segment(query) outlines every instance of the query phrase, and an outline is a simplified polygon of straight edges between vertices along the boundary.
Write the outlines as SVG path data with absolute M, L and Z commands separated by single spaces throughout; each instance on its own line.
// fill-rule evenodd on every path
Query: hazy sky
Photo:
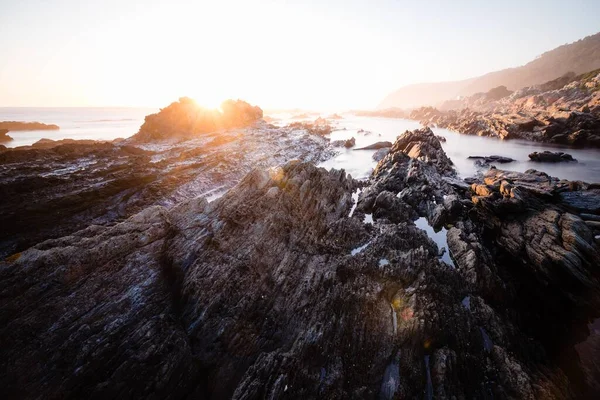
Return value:
M 347 108 L 352 107 L 373 108 L 389 92 L 403 85 L 427 81 L 457 80 L 512 66 L 522 65 L 543 52 L 600 31 L 600 1 L 524 1 L 472 1 L 364 0 L 279 1 L 225 0 L 204 1 L 48 0 L 0 0 L 0 106 L 163 106 L 183 95 L 188 95 L 207 105 L 216 104 L 228 97 L 241 98 L 264 107 Z

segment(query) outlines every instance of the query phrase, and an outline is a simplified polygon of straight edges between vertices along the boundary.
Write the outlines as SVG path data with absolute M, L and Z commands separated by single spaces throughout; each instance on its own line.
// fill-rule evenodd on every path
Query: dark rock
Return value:
M 589 214 L 600 214 L 600 189 L 591 189 L 593 190 L 582 191 L 584 190 L 561 192 L 559 195 L 563 203 L 572 210 Z
M 389 148 L 383 148 L 378 150 L 372 155 L 372 159 L 376 161 L 379 161 L 383 159 L 389 152 Z
M 331 145 L 334 147 L 341 147 L 350 148 L 355 146 L 355 139 L 353 136 L 352 138 L 345 140 L 339 140 L 331 142 Z
M 511 158 L 503 156 L 496 155 L 493 155 L 489 156 L 469 156 L 468 159 L 471 159 L 479 161 L 483 164 L 502 163 L 500 164 L 513 162 L 517 160 L 515 160 Z
M 589 335 L 588 324 L 600 310 L 599 247 L 591 228 L 572 211 L 563 194 L 578 193 L 600 199 L 600 193 L 583 183 L 568 191 L 569 184 L 532 169 L 523 173 L 490 169 L 474 188 L 484 187 L 472 203 L 463 196 L 471 194 L 451 184 L 457 176 L 434 133 L 428 128 L 402 134 L 365 183 L 356 182 L 342 171 L 329 171 L 304 162 L 290 161 L 279 167 L 253 169 L 222 197 L 210 203 L 198 196 L 169 207 L 153 206 L 117 224 L 88 227 L 60 238 L 48 240 L 0 262 L 0 383 L 6 398 L 152 397 L 161 398 L 417 398 L 421 397 L 460 398 L 596 398 L 594 370 L 586 369 L 575 347 Z M 249 137 L 226 141 L 217 161 L 233 157 L 239 170 L 238 144 L 261 149 L 257 157 L 275 153 L 282 136 L 271 131 L 258 143 L 248 146 Z M 414 225 L 417 215 L 447 226 L 447 248 L 457 268 L 452 268 L 438 258 L 443 247 Z M 348 216 L 358 187 L 357 218 Z M 185 149 L 206 156 L 207 148 L 198 145 Z M 375 221 L 365 224 L 361 215 L 372 212 Z
M 388 148 L 392 147 L 392 142 L 383 141 L 381 142 L 377 142 L 373 144 L 369 145 L 365 147 L 354 149 L 355 150 L 376 150 L 384 148 Z
M 531 161 L 539 162 L 569 162 L 571 161 L 576 162 L 576 160 L 570 155 L 566 153 L 560 152 L 556 152 L 545 151 L 541 152 L 534 152 L 528 155 Z
M 171 206 L 176 203 L 197 196 L 217 196 L 234 185 L 253 168 L 261 166 L 265 168 L 295 159 L 319 162 L 333 155 L 325 140 L 313 136 L 299 137 L 291 135 L 292 128 L 275 128 L 259 127 L 226 130 L 178 143 L 145 145 L 71 140 L 54 141 L 46 140 L 30 146 L 0 152 L 0 194 L 0 259 L 23 250 L 46 239 L 64 236 L 86 227 L 91 223 L 99 225 L 113 224 L 153 205 Z
M 581 213 L 580 216 L 582 219 L 587 220 L 596 221 L 600 221 L 600 215 L 589 214 L 585 213 Z

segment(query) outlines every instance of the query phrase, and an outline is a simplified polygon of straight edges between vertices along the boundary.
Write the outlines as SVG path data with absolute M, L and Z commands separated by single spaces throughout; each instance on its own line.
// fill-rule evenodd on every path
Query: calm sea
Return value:
M 476 165 L 466 157 L 473 155 L 500 155 L 514 158 L 516 162 L 499 166 L 505 169 L 524 171 L 531 168 L 539 169 L 559 178 L 592 182 L 600 182 L 600 149 L 577 149 L 547 144 L 515 140 L 505 141 L 484 137 L 462 135 L 442 129 L 434 128 L 435 133 L 444 136 L 447 140 L 443 145 L 445 151 L 452 160 L 461 176 L 471 176 L 476 173 Z M 32 144 L 42 138 L 47 138 L 56 140 L 68 138 L 81 139 L 111 140 L 117 138 L 125 138 L 137 133 L 146 115 L 157 112 L 159 109 L 143 108 L 0 108 L 0 121 L 6 120 L 49 123 L 59 125 L 60 131 L 36 131 L 24 132 L 18 131 L 9 133 L 15 140 L 3 144 L 10 147 Z M 405 131 L 420 128 L 419 122 L 400 119 L 358 117 L 344 113 L 344 119 L 335 122 L 338 129 L 330 135 L 332 140 L 356 137 L 356 147 L 366 146 L 378 141 L 394 141 L 396 137 Z M 322 166 L 329 168 L 343 168 L 357 178 L 366 178 L 377 164 L 371 158 L 374 151 L 362 151 L 346 150 L 342 148 L 337 156 L 323 163 Z M 530 162 L 528 156 L 530 152 L 543 150 L 564 151 L 573 155 L 580 162 L 576 163 L 544 164 Z M 284 125 L 290 121 L 288 115 L 282 115 L 279 124 Z
M 36 122 L 59 125 L 60 130 L 54 131 L 12 131 L 8 134 L 15 140 L 3 144 L 8 147 L 13 147 L 25 145 L 30 145 L 43 138 L 57 140 L 69 138 L 74 139 L 85 139 L 108 140 L 129 137 L 136 133 L 143 122 L 146 115 L 157 112 L 159 109 L 145 108 L 27 108 L 0 108 L 0 121 L 13 121 Z

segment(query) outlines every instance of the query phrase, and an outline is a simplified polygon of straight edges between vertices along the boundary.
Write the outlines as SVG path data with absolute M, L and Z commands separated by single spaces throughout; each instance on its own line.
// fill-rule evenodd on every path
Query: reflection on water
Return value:
M 441 228 L 437 233 L 429 224 L 425 217 L 421 217 L 415 221 L 415 225 L 419 228 L 425 231 L 429 237 L 435 242 L 438 247 L 438 250 L 443 251 L 443 254 L 440 258 L 447 264 L 455 268 L 455 265 L 451 258 L 448 250 L 447 237 L 447 231 L 445 228 Z

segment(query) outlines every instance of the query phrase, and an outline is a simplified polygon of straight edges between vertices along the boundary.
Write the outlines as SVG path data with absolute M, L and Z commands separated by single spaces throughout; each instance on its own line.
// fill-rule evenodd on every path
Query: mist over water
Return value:
M 600 182 L 600 149 L 578 149 L 544 143 L 538 143 L 519 140 L 502 141 L 493 138 L 463 135 L 442 128 L 432 128 L 435 133 L 447 139 L 442 145 L 461 177 L 469 177 L 478 173 L 478 166 L 467 157 L 474 155 L 479 156 L 499 155 L 514 158 L 516 162 L 504 164 L 496 164 L 498 168 L 523 172 L 528 169 L 537 169 L 559 178 L 592 182 Z M 118 138 L 126 138 L 136 133 L 143 122 L 145 116 L 159 110 L 144 108 L 0 108 L 0 121 L 32 121 L 59 125 L 60 131 L 12 131 L 8 133 L 15 140 L 3 144 L 8 147 L 14 147 L 32 144 L 43 138 L 55 140 L 66 139 L 79 139 L 112 140 Z M 407 130 L 419 129 L 421 125 L 416 121 L 402 119 L 371 117 L 357 117 L 350 114 L 343 114 L 344 118 L 335 122 L 336 130 L 329 135 L 330 140 L 356 139 L 356 145 L 351 149 L 340 148 L 337 156 L 319 165 L 326 168 L 343 168 L 356 179 L 367 179 L 377 163 L 371 158 L 376 150 L 353 150 L 381 141 L 394 142 L 397 137 Z M 537 163 L 529 161 L 528 154 L 534 151 L 565 151 L 577 159 L 578 163 Z M 290 114 L 281 114 L 277 124 L 281 126 L 293 121 Z
M 521 140 L 512 140 L 504 141 L 494 138 L 465 135 L 439 128 L 433 128 L 434 133 L 447 139 L 441 145 L 453 162 L 457 171 L 461 177 L 470 177 L 478 173 L 478 167 L 473 160 L 468 159 L 469 156 L 483 156 L 498 155 L 514 158 L 515 162 L 504 164 L 496 164 L 497 168 L 523 172 L 529 169 L 536 169 L 562 179 L 600 182 L 600 149 L 582 149 L 543 143 L 530 142 Z M 346 118 L 338 121 L 337 130 L 330 135 L 332 141 L 356 137 L 356 149 L 380 141 L 394 142 L 396 137 L 407 131 L 422 127 L 417 121 L 389 118 L 361 117 L 345 115 Z M 363 179 L 368 177 L 376 164 L 372 157 L 376 150 L 357 150 L 341 148 L 338 156 L 321 164 L 324 168 L 343 168 L 355 178 Z M 579 162 L 561 163 L 536 163 L 529 160 L 528 154 L 545 150 L 554 151 L 563 151 L 572 155 Z M 359 133 L 360 128 L 370 133 Z

